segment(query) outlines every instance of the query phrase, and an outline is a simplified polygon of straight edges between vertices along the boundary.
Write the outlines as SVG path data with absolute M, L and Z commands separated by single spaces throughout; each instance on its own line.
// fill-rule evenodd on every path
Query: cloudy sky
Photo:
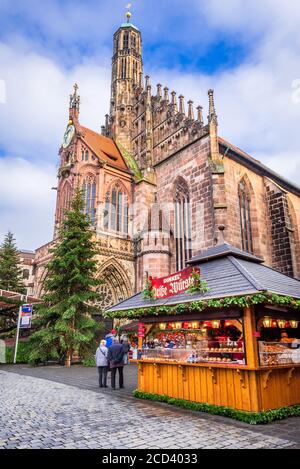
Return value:
M 0 241 L 8 230 L 12 230 L 21 249 L 34 249 L 52 238 L 55 198 L 55 192 L 50 189 L 55 186 L 58 163 L 58 151 L 68 119 L 68 98 L 74 82 L 79 82 L 82 101 L 81 110 L 81 123 L 98 131 L 108 110 L 112 35 L 124 18 L 126 0 L 0 0 Z M 300 153 L 298 141 L 300 121 L 300 0 L 253 0 L 133 0 L 133 21 L 143 32 L 145 72 L 151 75 L 153 85 L 160 82 L 207 108 L 207 90 L 214 87 L 221 135 L 300 186 Z

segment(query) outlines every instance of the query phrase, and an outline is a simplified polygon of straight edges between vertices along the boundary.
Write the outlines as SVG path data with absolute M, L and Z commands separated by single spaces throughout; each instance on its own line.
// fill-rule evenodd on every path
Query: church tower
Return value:
M 106 116 L 106 125 L 102 132 L 113 138 L 124 147 L 127 151 L 131 152 L 132 141 L 131 137 L 133 114 L 133 103 L 135 92 L 137 89 L 142 87 L 143 75 L 142 50 L 142 42 L 141 33 L 138 28 L 131 23 L 131 14 L 128 10 L 127 15 L 127 22 L 122 24 L 114 35 L 114 51 L 112 61 L 112 82 L 111 93 L 110 116 Z

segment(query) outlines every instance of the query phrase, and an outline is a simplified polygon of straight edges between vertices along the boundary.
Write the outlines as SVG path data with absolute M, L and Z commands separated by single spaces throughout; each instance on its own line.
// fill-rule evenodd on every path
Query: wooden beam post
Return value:
M 254 306 L 244 308 L 244 335 L 245 345 L 246 351 L 247 365 L 252 368 L 257 368 L 259 365 L 258 347 L 257 340 L 255 336 L 256 330 L 255 315 Z

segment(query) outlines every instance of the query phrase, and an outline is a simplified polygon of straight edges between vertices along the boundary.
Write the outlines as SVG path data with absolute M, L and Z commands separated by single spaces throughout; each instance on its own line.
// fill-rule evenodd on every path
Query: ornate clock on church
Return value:
M 69 121 L 66 131 L 63 138 L 63 143 L 62 145 L 65 150 L 70 144 L 75 134 L 75 127 L 72 121 Z

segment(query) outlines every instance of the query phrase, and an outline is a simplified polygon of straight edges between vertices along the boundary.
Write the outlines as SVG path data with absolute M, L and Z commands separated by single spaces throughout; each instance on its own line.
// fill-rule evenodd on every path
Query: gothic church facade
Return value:
M 206 121 L 201 105 L 195 109 L 192 101 L 185 102 L 184 97 L 159 84 L 154 91 L 148 76 L 144 77 L 143 68 L 141 31 L 129 21 L 121 25 L 114 36 L 110 109 L 100 133 L 87 128 L 80 122 L 80 99 L 76 85 L 70 98 L 69 121 L 60 152 L 54 238 L 49 244 L 37 249 L 34 263 L 35 271 L 34 295 L 40 295 L 50 256 L 49 249 L 55 239 L 65 211 L 69 206 L 74 188 L 78 184 L 84 189 L 85 209 L 90 218 L 98 253 L 98 278 L 106 281 L 98 288 L 104 295 L 100 306 L 104 309 L 142 289 L 147 275 L 161 277 L 183 269 L 191 257 L 223 241 L 263 258 L 266 264 L 290 276 L 300 278 L 300 189 L 219 136 L 213 89 L 208 91 L 209 114 Z

